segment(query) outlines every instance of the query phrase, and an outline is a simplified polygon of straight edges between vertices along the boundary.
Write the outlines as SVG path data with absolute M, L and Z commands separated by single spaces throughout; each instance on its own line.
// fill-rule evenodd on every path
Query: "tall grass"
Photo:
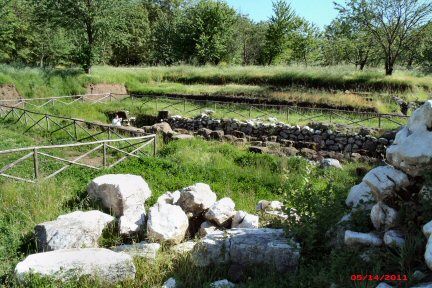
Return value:
M 170 82 L 185 84 L 224 85 L 230 84 L 260 86 L 267 86 L 276 88 L 285 87 L 297 87 L 324 90 L 342 90 L 385 92 L 400 92 L 426 90 L 432 90 L 432 76 L 418 76 L 411 72 L 398 72 L 393 76 L 385 76 L 376 70 L 356 71 L 349 67 L 342 66 L 326 67 L 278 66 L 271 66 L 267 67 L 253 66 L 244 67 L 240 66 L 217 67 L 211 66 L 200 67 L 186 66 L 134 68 L 118 68 L 106 66 L 96 66 L 90 75 L 83 74 L 80 70 L 70 69 L 51 69 L 43 70 L 35 68 L 16 68 L 5 65 L 0 65 L 0 84 L 6 83 L 15 84 L 22 95 L 28 97 L 37 97 L 67 95 L 85 92 L 85 86 L 90 83 L 118 83 L 126 85 L 130 92 L 141 89 L 144 84 Z M 251 89 L 256 93 L 256 88 Z M 244 91 L 246 95 L 250 91 Z

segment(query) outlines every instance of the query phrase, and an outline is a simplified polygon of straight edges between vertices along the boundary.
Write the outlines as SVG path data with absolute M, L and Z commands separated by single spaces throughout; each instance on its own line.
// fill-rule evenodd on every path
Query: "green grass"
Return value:
M 365 127 L 378 128 L 380 124 L 377 118 L 369 119 L 371 116 L 367 114 L 360 114 L 352 113 L 348 114 L 342 113 L 333 114 L 325 111 L 315 110 L 282 110 L 274 108 L 253 107 L 247 104 L 233 104 L 229 105 L 199 102 L 177 100 L 169 99 L 160 99 L 156 100 L 150 97 L 145 97 L 142 99 L 126 99 L 119 101 L 106 102 L 100 103 L 78 102 L 68 106 L 58 103 L 54 105 L 47 105 L 38 109 L 34 107 L 28 107 L 29 110 L 81 119 L 85 119 L 89 121 L 99 121 L 103 123 L 109 123 L 108 113 L 115 112 L 121 110 L 126 110 L 130 112 L 130 116 L 149 115 L 156 116 L 159 110 L 166 110 L 170 111 L 171 115 L 179 115 L 192 118 L 209 109 L 216 112 L 211 116 L 216 119 L 225 119 L 234 118 L 239 120 L 260 119 L 266 122 L 269 117 L 275 117 L 279 121 L 293 125 L 307 125 L 313 122 L 318 122 L 330 124 L 343 124 L 347 125 L 354 121 L 366 120 L 351 125 L 353 130 Z M 399 124 L 383 118 L 381 121 L 381 129 L 395 129 L 399 127 Z M 392 120 L 402 124 L 406 124 L 406 118 L 392 118 Z
M 353 109 L 374 109 L 381 112 L 389 112 L 396 111 L 396 106 L 390 96 L 396 92 L 408 100 L 425 100 L 432 89 L 432 76 L 417 75 L 413 72 L 404 71 L 398 72 L 393 76 L 383 76 L 381 72 L 372 69 L 361 72 L 345 66 L 325 67 L 281 66 L 261 67 L 255 66 L 245 67 L 237 66 L 219 67 L 209 66 L 201 67 L 183 66 L 139 68 L 118 68 L 106 66 L 96 66 L 90 75 L 83 74 L 80 70 L 66 69 L 59 69 L 43 70 L 35 68 L 15 68 L 0 64 L 0 84 L 14 84 L 22 96 L 31 98 L 79 94 L 85 93 L 87 85 L 93 83 L 115 83 L 124 84 L 130 93 L 134 93 L 154 95 L 169 94 L 212 95 L 239 96 L 300 103 L 309 103 L 313 105 L 328 105 L 332 107 L 347 107 Z M 345 90 L 368 92 L 373 92 L 365 95 L 353 93 Z
M 130 173 L 143 176 L 149 184 L 154 194 L 145 205 L 150 207 L 161 194 L 199 182 L 208 183 L 220 198 L 226 196 L 232 198 L 236 204 L 236 209 L 254 212 L 256 203 L 262 199 L 283 200 L 288 207 L 296 209 L 301 218 L 301 222 L 272 223 L 272 227 L 285 227 L 290 236 L 302 243 L 302 258 L 298 273 L 281 274 L 258 267 L 246 269 L 247 281 L 238 287 L 328 287 L 334 282 L 341 287 L 351 287 L 350 275 L 355 274 L 412 273 L 414 267 L 422 267 L 417 260 L 424 251 L 424 237 L 414 238 L 404 251 L 392 251 L 386 248 L 373 250 L 373 265 L 366 264 L 357 258 L 368 248 L 334 249 L 328 246 L 327 231 L 347 212 L 344 203 L 349 188 L 361 180 L 356 174 L 357 167 L 370 167 L 359 163 L 345 163 L 343 170 L 318 168 L 299 157 L 288 158 L 248 153 L 245 146 L 234 146 L 229 144 L 195 139 L 163 144 L 159 140 L 158 158 L 131 159 L 109 171 L 95 171 L 73 167 L 53 180 L 32 185 L 0 179 L 0 282 L 7 287 L 17 285 L 13 276 L 13 267 L 27 255 L 35 252 L 35 241 L 33 237 L 33 229 L 36 224 L 53 219 L 62 214 L 79 209 L 86 210 L 97 208 L 86 196 L 86 187 L 93 177 L 108 173 Z M 213 281 L 226 278 L 228 266 L 197 268 L 192 265 L 188 256 L 176 257 L 165 247 L 154 262 L 136 259 L 137 275 L 135 281 L 128 281 L 112 287 L 159 287 L 168 277 L 174 277 L 186 287 L 205 287 Z M 21 130 L 8 125 L 0 125 L 0 132 L 8 141 L 1 144 L 1 149 L 51 141 L 36 131 L 24 136 Z M 90 279 L 81 279 L 77 282 L 59 283 L 35 277 L 25 287 L 111 287 L 106 283 Z M 101 241 L 105 247 L 119 239 L 117 235 L 112 235 L 112 240 Z M 0 155 L 0 166 L 6 163 Z
M 12 271 L 15 264 L 27 254 L 34 252 L 34 240 L 32 236 L 32 230 L 37 223 L 54 219 L 61 214 L 78 209 L 93 209 L 92 203 L 86 198 L 86 187 L 91 179 L 101 174 L 110 173 L 130 173 L 144 176 L 154 194 L 147 204 L 152 205 L 159 195 L 199 182 L 208 183 L 220 198 L 225 196 L 233 198 L 237 209 L 254 212 L 256 203 L 262 199 L 283 199 L 303 183 L 301 175 L 308 165 L 306 160 L 298 158 L 281 158 L 269 155 L 250 154 L 243 148 L 217 142 L 206 142 L 195 138 L 195 140 L 174 142 L 161 146 L 157 158 L 150 158 L 129 160 L 112 170 L 95 172 L 91 170 L 73 167 L 54 180 L 33 185 L 0 179 L 0 228 L 2 232 L 0 240 L 0 278 L 6 286 L 13 285 Z M 194 276 L 184 268 L 190 266 L 187 259 L 178 259 L 164 251 L 154 265 L 137 259 L 138 275 L 135 282 L 124 284 L 129 287 L 150 287 L 159 286 L 170 276 L 175 276 L 189 287 L 195 287 L 219 279 L 226 273 L 226 266 L 219 269 L 196 269 Z M 343 202 L 347 188 L 357 180 L 353 172 L 358 164 L 350 164 L 342 171 L 317 169 L 314 182 L 318 187 L 332 179 L 336 182 L 337 192 L 327 195 L 333 204 L 334 220 L 344 211 Z M 258 285 L 266 283 L 262 278 L 271 279 L 272 286 L 293 281 L 290 277 L 280 279 L 276 274 L 271 274 L 250 272 L 252 276 L 247 287 L 267 287 Z M 19 131 L 11 131 L 5 126 L 1 126 L 1 134 L 16 140 L 4 147 L 8 148 L 12 145 L 29 145 L 33 138 L 24 135 Z M 88 286 L 81 282 L 75 286 L 89 287 L 96 284 L 90 281 Z M 292 205 L 296 204 L 293 197 Z M 0 164 L 6 163 L 1 159 Z
M 414 267 L 422 267 L 418 260 L 424 249 L 424 238 L 415 238 L 405 251 L 389 251 L 385 248 L 375 250 L 374 265 L 367 265 L 357 259 L 366 249 L 331 249 L 327 244 L 326 233 L 346 211 L 344 201 L 350 187 L 361 181 L 354 171 L 363 164 L 356 163 L 345 164 L 343 170 L 325 170 L 312 166 L 304 159 L 252 154 L 246 151 L 246 147 L 195 139 L 160 145 L 157 158 L 135 159 L 129 160 L 109 171 L 94 171 L 73 167 L 53 180 L 34 185 L 24 184 L 0 178 L 0 282 L 6 286 L 16 286 L 13 276 L 13 267 L 28 254 L 35 252 L 35 242 L 32 232 L 37 223 L 54 219 L 59 215 L 79 209 L 87 210 L 96 208 L 86 197 L 86 188 L 90 180 L 99 175 L 107 173 L 130 173 L 144 176 L 154 194 L 146 205 L 151 206 L 162 193 L 175 190 L 199 182 L 208 183 L 220 198 L 227 196 L 233 199 L 238 209 L 254 212 L 256 203 L 262 199 L 283 200 L 288 207 L 296 208 L 302 219 L 301 223 L 283 223 L 284 227 L 302 244 L 302 260 L 297 274 L 282 275 L 263 269 L 251 269 L 247 271 L 248 279 L 241 287 L 329 287 L 333 282 L 343 287 L 351 286 L 350 274 L 411 273 Z M 164 249 L 154 263 L 136 259 L 137 277 L 133 282 L 122 283 L 121 287 L 159 287 L 168 277 L 174 277 L 182 282 L 185 287 L 204 287 L 213 281 L 226 277 L 228 267 L 198 269 L 192 268 L 189 257 L 176 257 Z M 99 81 L 116 83 L 120 78 L 129 81 L 120 67 L 114 74 L 113 68 L 96 68 L 95 72 L 99 79 L 79 74 L 47 76 L 43 82 L 38 76 L 41 71 L 34 69 L 26 69 L 27 77 L 19 70 L 16 77 L 31 98 L 40 92 L 43 96 L 82 93 L 86 82 Z M 167 105 L 173 104 L 173 100 L 151 101 L 144 106 L 138 101 L 125 100 L 97 104 L 79 103 L 69 106 L 58 105 L 46 107 L 38 111 L 108 123 L 107 113 L 123 109 L 130 110 L 132 115 L 153 114 Z M 63 143 L 68 141 L 65 134 L 50 138 L 38 128 L 24 135 L 25 127 L 8 123 L 0 125 L 0 149 L 5 149 L 51 143 Z M 155 82 L 142 76 L 136 87 L 155 87 L 177 91 L 184 89 L 182 93 L 201 91 L 216 93 L 219 88 L 238 91 L 247 90 L 249 94 L 259 93 L 263 86 L 248 87 L 243 84 L 229 84 L 223 87 L 212 85 Z M 33 279 L 29 287 L 106 287 L 105 283 L 87 279 L 65 284 L 55 283 L 45 279 Z M 231 117 L 241 119 L 260 117 L 260 111 L 252 111 L 245 105 L 236 108 L 235 113 L 216 107 L 216 117 Z M 288 122 L 295 124 L 307 124 L 299 115 L 291 114 Z M 187 102 L 185 111 L 210 108 Z M 195 116 L 184 112 L 182 103 L 171 113 L 189 116 Z M 271 110 L 272 115 L 284 121 L 286 114 Z M 18 172 L 25 173 L 33 168 L 27 163 Z M 7 158 L 0 156 L 0 168 L 6 163 Z M 333 122 L 343 123 L 343 118 L 334 117 Z M 0 79 L 9 81 L 0 72 Z M 63 156 L 64 150 L 55 155 Z M 46 165 L 55 168 L 52 163 Z

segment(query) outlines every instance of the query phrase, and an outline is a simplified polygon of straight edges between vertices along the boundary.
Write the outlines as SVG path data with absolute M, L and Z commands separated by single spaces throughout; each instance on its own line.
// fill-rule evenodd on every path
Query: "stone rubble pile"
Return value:
M 405 245 L 406 236 L 399 230 L 401 221 L 397 205 L 394 200 L 399 194 L 410 195 L 415 192 L 415 187 L 422 183 L 422 173 L 432 172 L 432 99 L 414 112 L 413 116 L 409 120 L 408 125 L 398 132 L 392 145 L 387 148 L 386 155 L 387 165 L 374 168 L 365 175 L 362 182 L 351 189 L 345 203 L 354 210 L 362 209 L 370 212 L 370 219 L 375 230 L 368 233 L 363 233 L 347 230 L 344 239 L 346 245 L 351 246 L 355 245 L 378 246 L 383 245 L 401 247 Z M 432 221 L 423 226 L 423 233 L 429 240 L 426 248 L 425 261 L 428 267 L 432 270 Z M 420 191 L 428 191 L 428 187 L 423 187 Z M 349 220 L 350 216 L 344 216 L 344 220 Z
M 91 181 L 87 190 L 89 198 L 98 202 L 108 215 L 100 211 L 76 211 L 59 217 L 55 220 L 35 225 L 35 235 L 40 253 L 30 255 L 16 266 L 15 272 L 19 281 L 24 281 L 29 274 L 36 273 L 63 281 L 82 276 L 99 278 L 113 283 L 135 277 L 135 267 L 132 260 L 134 256 L 152 261 L 156 258 L 162 244 L 171 245 L 171 251 L 176 254 L 190 253 L 196 266 L 204 266 L 231 263 L 246 265 L 273 265 L 279 271 L 296 270 L 301 252 L 299 244 L 285 237 L 284 230 L 259 228 L 259 216 L 236 210 L 234 201 L 227 197 L 219 199 L 208 184 L 198 183 L 173 192 L 167 192 L 159 197 L 147 214 L 144 206 L 147 199 L 151 197 L 152 193 L 148 185 L 141 176 L 116 174 L 100 176 Z M 123 244 L 110 250 L 98 248 L 98 243 L 106 229 L 111 229 L 111 233 L 119 233 L 125 238 L 144 238 L 147 240 L 134 244 Z M 284 217 L 283 206 L 279 201 L 259 201 L 257 210 L 275 214 L 279 217 Z M 213 287 L 232 287 L 230 282 L 221 281 L 213 283 Z M 175 279 L 169 279 L 164 287 L 175 287 Z M 199 241 L 187 240 L 202 237 Z

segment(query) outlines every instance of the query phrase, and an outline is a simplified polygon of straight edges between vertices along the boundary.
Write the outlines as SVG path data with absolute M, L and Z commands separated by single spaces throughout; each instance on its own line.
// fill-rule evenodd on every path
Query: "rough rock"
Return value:
M 416 286 L 411 286 L 411 288 L 432 288 L 432 282 L 428 282 L 428 283 L 417 284 Z
M 253 215 L 243 211 L 239 211 L 234 215 L 232 223 L 232 228 L 258 228 L 259 226 L 259 218 L 257 215 Z
M 292 271 L 297 268 L 300 256 L 300 247 L 298 243 L 287 239 L 282 229 L 273 229 L 264 228 L 260 229 L 233 229 L 215 232 L 208 235 L 194 247 L 192 254 L 192 260 L 196 265 L 201 267 L 220 264 L 230 263 L 234 263 L 247 266 L 266 265 L 274 266 L 278 272 Z
M 171 140 L 190 140 L 194 138 L 194 136 L 193 135 L 185 134 L 176 134 L 171 137 Z
M 101 236 L 104 229 L 115 220 L 114 217 L 96 210 L 84 212 L 77 211 L 64 215 L 59 216 L 56 220 L 42 223 L 37 225 L 35 228 L 35 233 L 40 251 L 49 251 L 62 249 L 79 248 L 87 248 L 98 247 L 98 241 Z
M 417 281 L 420 281 L 427 277 L 427 275 L 421 271 L 420 270 L 417 270 L 412 274 L 412 278 Z
M 423 186 L 420 191 L 419 194 L 420 199 L 426 201 L 432 201 L 432 186 L 428 185 L 423 185 Z
M 361 183 L 351 188 L 347 198 L 346 201 L 346 205 L 349 207 L 357 208 L 362 207 L 366 207 L 370 206 L 372 201 L 374 201 L 374 198 L 372 194 L 372 190 L 370 188 L 365 182 L 361 182 Z
M 126 244 L 115 247 L 112 250 L 116 252 L 123 252 L 133 257 L 138 257 L 155 260 L 158 252 L 161 247 L 162 246 L 158 243 L 154 243 L 140 242 L 141 243 L 129 244 L 131 245 Z
M 417 176 L 432 168 L 432 149 L 430 149 L 430 143 L 432 143 L 432 100 L 429 100 L 422 106 L 413 113 L 409 120 L 408 125 L 398 132 L 392 145 L 386 150 L 386 157 L 389 162 L 390 163 L 412 176 Z
M 199 236 L 201 237 L 205 237 L 205 236 L 218 230 L 218 228 L 214 225 L 211 223 L 207 221 L 205 221 L 200 225 L 199 232 Z
M 140 232 L 145 225 L 145 216 L 146 218 L 145 208 L 142 206 L 134 206 L 136 207 L 131 207 L 124 212 L 124 215 L 119 218 L 119 230 L 120 234 L 129 234 L 137 232 Z
M 210 134 L 210 138 L 213 139 L 218 140 L 222 140 L 224 135 L 224 131 L 222 130 L 218 130 L 216 131 L 212 131 Z
M 429 237 L 426 247 L 425 255 L 424 255 L 426 263 L 429 269 L 432 270 L 432 237 Z
M 361 233 L 348 230 L 346 232 L 345 230 L 344 243 L 348 246 L 358 245 L 373 246 L 381 246 L 383 242 L 381 238 L 379 238 L 376 234 L 372 233 Z
M 221 199 L 213 204 L 208 210 L 205 214 L 205 218 L 210 221 L 214 222 L 220 226 L 225 227 L 229 226 L 232 218 L 233 218 L 236 213 L 235 208 L 235 204 L 232 200 L 232 199 L 226 197 Z
M 390 166 L 382 166 L 375 168 L 368 172 L 363 179 L 363 180 L 371 189 L 373 193 L 376 200 L 378 201 L 382 200 L 396 192 L 408 186 L 409 182 L 408 176 L 404 173 Z
M 274 201 L 260 200 L 257 205 L 256 208 L 257 211 L 282 211 L 284 206 L 282 202 L 278 201 Z
M 147 225 L 147 234 L 149 239 L 160 242 L 167 242 L 171 243 L 176 244 L 180 243 L 184 238 L 189 225 L 188 218 L 182 209 L 178 206 L 167 204 L 162 204 L 158 203 L 150 209 Z
M 376 287 L 377 288 L 393 288 L 393 286 L 391 286 L 384 282 L 379 283 Z
M 432 233 L 432 221 L 429 222 L 423 226 L 422 230 L 424 235 L 425 235 L 425 237 L 429 239 L 429 238 Z
M 88 193 L 91 198 L 101 201 L 104 206 L 109 209 L 117 216 L 122 216 L 129 207 L 136 207 L 144 204 L 147 199 L 151 197 L 151 191 L 148 185 L 141 176 L 126 174 L 110 174 L 95 178 L 90 184 L 88 188 Z
M 178 254 L 183 254 L 190 253 L 193 249 L 196 244 L 196 242 L 194 241 L 188 241 L 176 245 L 171 248 L 171 251 Z
M 404 236 L 403 235 L 400 231 L 394 230 L 390 230 L 386 232 L 385 233 L 383 239 L 386 246 L 395 246 L 400 248 L 404 246 L 405 242 Z
M 180 191 L 175 191 L 173 192 L 167 192 L 164 194 L 158 197 L 157 202 L 157 203 L 161 203 L 166 204 L 176 205 L 180 197 Z
M 162 286 L 162 288 L 175 288 L 177 287 L 177 283 L 175 279 L 171 277 L 171 279 L 170 277 L 167 281 L 166 280 Z
M 224 280 L 219 280 L 212 283 L 210 285 L 211 288 L 232 288 L 236 286 L 235 284 L 231 282 L 226 279 L 222 279 Z
M 212 133 L 212 129 L 202 128 L 197 131 L 197 135 L 201 136 L 205 139 L 210 139 L 210 134 Z
M 342 169 L 342 166 L 338 159 L 326 158 L 320 161 L 320 166 L 324 168 L 328 168 L 331 167 L 339 169 Z
M 215 193 L 211 189 L 209 185 L 201 183 L 196 184 L 185 188 L 180 191 L 180 197 L 177 203 L 186 213 L 190 213 L 193 217 L 198 216 L 213 205 L 216 201 L 217 197 Z
M 248 150 L 253 153 L 260 154 L 264 154 L 269 152 L 267 151 L 269 151 L 267 147 L 251 146 L 250 146 Z
M 84 276 L 100 279 L 109 283 L 114 283 L 128 279 L 134 279 L 136 270 L 131 257 L 124 253 L 117 253 L 107 249 L 97 248 L 88 248 L 84 249 L 65 249 L 29 255 L 21 262 L 16 265 L 15 272 L 17 278 L 21 281 L 25 280 L 25 276 L 32 274 L 39 274 L 42 276 L 49 277 L 57 280 L 66 281 Z
M 379 202 L 372 207 L 371 212 L 371 219 L 373 226 L 374 224 L 375 229 L 379 230 L 383 229 L 388 230 L 398 225 L 398 212 L 394 209 L 381 202 Z
M 116 216 L 120 217 L 120 230 L 122 234 L 128 234 L 140 231 L 145 223 L 145 214 L 144 203 L 152 194 L 148 185 L 141 176 L 126 174 L 111 174 L 95 178 L 90 184 L 88 188 L 88 194 L 91 199 L 100 200 L 103 206 L 111 211 Z
M 166 122 L 160 122 L 162 123 L 157 123 L 151 126 L 151 131 L 152 133 L 161 132 L 165 134 L 169 133 L 173 133 L 173 131 L 170 125 Z

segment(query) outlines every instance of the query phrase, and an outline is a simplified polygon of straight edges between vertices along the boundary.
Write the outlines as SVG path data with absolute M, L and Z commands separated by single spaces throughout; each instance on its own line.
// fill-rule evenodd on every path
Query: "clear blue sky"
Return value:
M 287 0 L 292 6 L 298 15 L 316 24 L 321 28 L 330 23 L 336 16 L 337 12 L 334 8 L 333 0 Z M 257 22 L 267 20 L 272 14 L 272 0 L 225 0 L 228 4 L 236 9 L 243 14 L 248 14 L 250 18 Z M 344 1 L 338 0 L 338 4 Z

